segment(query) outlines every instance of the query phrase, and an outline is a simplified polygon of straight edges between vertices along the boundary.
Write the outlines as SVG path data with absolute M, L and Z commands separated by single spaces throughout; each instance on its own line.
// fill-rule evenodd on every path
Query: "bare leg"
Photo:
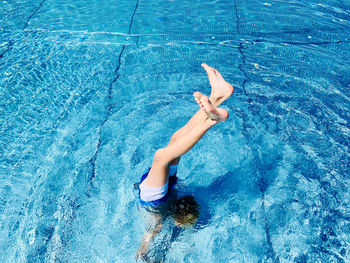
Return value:
M 162 219 L 160 215 L 154 214 L 153 217 L 154 221 L 150 226 L 148 230 L 143 235 L 141 244 L 137 252 L 136 256 L 136 260 L 141 259 L 146 255 L 149 245 L 152 239 L 161 231 L 162 225 Z
M 166 147 L 157 151 L 154 156 L 152 166 L 148 175 L 144 182 L 147 186 L 154 187 L 159 187 L 164 185 L 168 180 L 168 175 L 169 163 L 189 151 L 209 129 L 220 121 L 225 121 L 228 117 L 228 112 L 225 110 L 220 108 L 216 108 L 210 101 L 208 97 L 196 91 L 195 95 L 197 101 L 201 108 L 196 118 L 197 125 L 193 126 L 188 131 Z
M 220 119 L 225 121 L 228 116 L 228 112 L 224 109 L 216 108 L 211 102 L 207 96 L 205 96 L 199 92 L 195 92 L 194 96 L 201 109 L 197 112 L 185 126 L 177 132 L 173 136 L 171 141 L 167 147 L 159 150 L 155 153 L 154 160 L 150 172 L 145 180 L 146 186 L 155 187 L 163 186 L 168 181 L 169 167 L 169 163 L 176 164 L 179 162 L 180 156 L 189 151 L 211 127 L 218 123 Z M 136 258 L 144 258 L 147 252 L 150 243 L 156 234 L 160 232 L 162 225 L 161 218 L 156 218 L 156 224 L 144 234 L 141 245 L 136 255 Z M 220 99 L 216 104 L 220 103 L 224 100 Z M 232 90 L 228 97 L 232 95 L 233 87 Z M 214 99 L 218 98 L 214 96 L 213 99 Z M 177 133 L 179 136 L 174 136 Z
M 232 85 L 225 81 L 221 75 L 215 68 L 211 67 L 204 63 L 202 63 L 202 67 L 206 70 L 211 87 L 211 93 L 209 99 L 211 103 L 212 103 L 214 107 L 218 107 L 223 102 L 232 95 L 234 89 Z M 174 135 L 176 137 L 181 137 L 189 129 L 196 124 L 201 114 L 199 110 L 188 122 L 185 126 L 178 130 Z
M 218 107 L 223 102 L 232 95 L 234 89 L 232 85 L 225 81 L 221 75 L 215 68 L 211 67 L 204 63 L 202 63 L 202 67 L 204 68 L 207 73 L 208 77 L 211 87 L 211 93 L 209 99 L 211 103 L 212 103 L 214 107 Z M 189 121 L 188 121 L 186 125 L 174 133 L 171 139 L 169 144 L 170 144 L 177 140 L 177 139 L 185 134 L 195 126 L 197 125 L 199 121 L 203 118 L 203 111 L 199 110 L 196 114 L 195 113 Z M 170 165 L 175 165 L 179 163 L 181 156 L 171 161 Z

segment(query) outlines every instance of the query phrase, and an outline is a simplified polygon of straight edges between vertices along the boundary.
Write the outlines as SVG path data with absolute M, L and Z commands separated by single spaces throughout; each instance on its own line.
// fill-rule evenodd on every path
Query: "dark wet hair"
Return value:
M 181 226 L 190 226 L 195 224 L 199 216 L 199 206 L 197 202 L 195 200 L 193 196 L 188 195 L 182 197 L 177 200 L 176 201 L 173 210 L 173 216 L 175 220 L 176 223 Z

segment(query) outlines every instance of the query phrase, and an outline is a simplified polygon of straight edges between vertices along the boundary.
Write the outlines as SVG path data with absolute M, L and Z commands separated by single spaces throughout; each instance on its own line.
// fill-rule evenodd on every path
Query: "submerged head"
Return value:
M 199 206 L 197 202 L 195 200 L 193 196 L 187 195 L 189 196 L 184 196 L 177 200 L 176 201 L 173 211 L 173 215 L 175 222 L 176 225 L 182 227 L 193 226 L 196 222 L 199 216 Z

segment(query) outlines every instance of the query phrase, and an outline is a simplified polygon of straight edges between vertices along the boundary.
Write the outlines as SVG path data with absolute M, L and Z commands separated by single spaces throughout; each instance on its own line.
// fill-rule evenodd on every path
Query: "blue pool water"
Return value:
M 183 159 L 179 167 L 179 192 L 192 193 L 201 205 L 201 215 L 196 228 L 177 232 L 168 220 L 150 248 L 154 262 L 350 262 L 350 170 L 349 166 L 350 106 L 350 2 L 345 0 L 271 1 L 244 0 L 188 1 L 103 0 L 97 1 L 7 0 L 0 3 L 0 262 L 133 262 L 145 225 L 133 185 L 148 166 L 156 149 L 165 146 L 172 133 L 187 121 L 197 108 L 191 94 L 198 89 L 209 94 L 210 87 L 200 62 L 215 66 L 235 88 L 234 96 L 223 105 L 230 113 L 229 120 L 210 131 Z

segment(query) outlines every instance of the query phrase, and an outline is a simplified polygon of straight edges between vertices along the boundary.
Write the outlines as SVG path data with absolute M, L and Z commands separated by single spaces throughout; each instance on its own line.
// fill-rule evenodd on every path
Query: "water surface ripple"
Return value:
M 227 80 L 235 85 L 235 95 L 222 106 L 230 111 L 230 119 L 206 134 L 196 147 L 183 158 L 179 168 L 179 194 L 193 194 L 201 206 L 201 216 L 195 228 L 179 231 L 168 220 L 150 248 L 150 257 L 157 262 L 350 262 L 350 171 L 349 167 L 350 107 L 350 4 L 346 1 L 260 1 L 252 0 L 178 1 L 121 1 L 16 0 L 0 2 L 0 262 L 133 262 L 145 225 L 133 185 L 151 162 L 155 149 L 165 146 L 172 133 L 187 121 L 197 109 L 191 94 L 198 89 L 208 94 L 210 89 L 205 72 L 199 67 L 202 61 L 217 68 Z

